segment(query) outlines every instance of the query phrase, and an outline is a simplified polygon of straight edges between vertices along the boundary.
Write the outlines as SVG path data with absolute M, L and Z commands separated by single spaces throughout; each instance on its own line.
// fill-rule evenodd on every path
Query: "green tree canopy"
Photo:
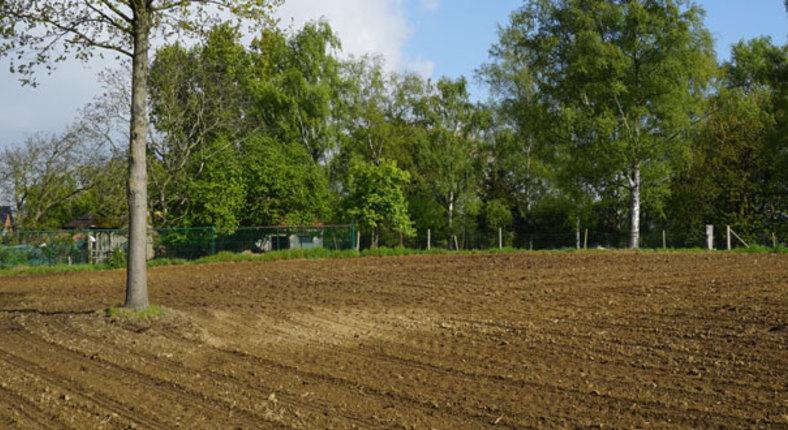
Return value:
M 672 168 L 689 155 L 687 131 L 703 113 L 704 89 L 714 70 L 714 56 L 711 37 L 703 25 L 701 9 L 689 1 L 666 0 L 605 1 L 601 0 L 537 0 L 515 12 L 491 52 L 496 63 L 488 69 L 503 96 L 509 100 L 524 96 L 530 105 L 522 116 L 540 121 L 538 138 L 546 140 L 553 148 L 566 185 L 595 199 L 611 188 L 623 190 L 618 195 L 629 200 L 630 221 L 630 246 L 638 247 L 641 198 L 656 210 L 669 190 L 667 186 Z M 519 68 L 520 73 L 501 73 L 502 66 Z
M 355 159 L 351 161 L 347 186 L 347 195 L 344 204 L 347 216 L 357 221 L 361 227 L 372 231 L 373 238 L 372 243 L 373 247 L 377 247 L 381 229 L 386 228 L 395 230 L 406 236 L 415 234 L 408 211 L 408 207 L 403 188 L 410 180 L 410 174 L 398 168 L 396 162 L 384 159 L 378 164 Z

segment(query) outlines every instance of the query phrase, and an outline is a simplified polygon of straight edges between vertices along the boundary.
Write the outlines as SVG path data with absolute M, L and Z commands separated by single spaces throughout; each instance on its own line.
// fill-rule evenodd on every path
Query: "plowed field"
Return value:
M 434 256 L 163 267 L 150 270 L 151 300 L 171 311 L 159 320 L 108 319 L 101 310 L 122 300 L 124 273 L 117 271 L 37 277 L 0 278 L 0 428 L 396 428 L 437 429 L 594 427 L 655 428 L 787 428 L 788 416 L 788 255 L 763 255 L 614 253 L 526 254 L 509 255 Z

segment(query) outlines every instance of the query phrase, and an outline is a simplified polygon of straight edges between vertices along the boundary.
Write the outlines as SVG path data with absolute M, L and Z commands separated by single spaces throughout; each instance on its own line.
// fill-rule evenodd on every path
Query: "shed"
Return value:
M 70 221 L 65 227 L 65 229 L 76 230 L 81 230 L 94 229 L 98 227 L 97 217 L 92 214 L 84 214 Z

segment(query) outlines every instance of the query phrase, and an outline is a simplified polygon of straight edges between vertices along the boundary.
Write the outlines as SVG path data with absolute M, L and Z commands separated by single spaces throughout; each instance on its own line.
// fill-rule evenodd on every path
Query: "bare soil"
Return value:
M 164 267 L 150 270 L 151 299 L 171 311 L 157 320 L 108 319 L 101 310 L 122 301 L 124 272 L 118 271 L 0 279 L 0 427 L 39 428 L 395 428 L 438 429 L 595 427 L 652 428 L 784 428 L 788 427 L 788 255 L 600 253 L 432 256 Z

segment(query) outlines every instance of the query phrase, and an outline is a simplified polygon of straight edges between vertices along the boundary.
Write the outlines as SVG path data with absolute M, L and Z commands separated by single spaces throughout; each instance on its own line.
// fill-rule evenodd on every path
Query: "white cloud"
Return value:
M 387 69 L 400 71 L 409 70 L 430 78 L 435 65 L 427 59 L 409 57 L 405 52 L 405 47 L 413 31 L 407 16 L 407 0 L 287 0 L 277 13 L 284 25 L 293 24 L 297 29 L 309 21 L 324 18 L 330 23 L 342 41 L 344 56 L 367 54 L 380 55 L 386 60 Z M 7 145 L 21 141 L 25 135 L 38 131 L 53 132 L 59 131 L 72 121 L 78 109 L 102 91 L 96 80 L 96 73 L 104 67 L 117 63 L 109 59 L 102 61 L 94 60 L 87 64 L 72 59 L 61 64 L 51 77 L 39 73 L 41 86 L 35 89 L 19 86 L 18 77 L 5 72 L 8 68 L 8 59 L 0 59 L 0 116 L 0 149 Z M 439 0 L 420 0 L 416 4 L 428 10 L 433 10 L 439 6 Z
M 385 59 L 387 67 L 392 70 L 411 70 L 426 76 L 431 76 L 434 65 L 427 60 L 410 58 L 403 52 L 406 44 L 413 32 L 406 15 L 406 6 L 404 0 L 289 0 L 276 12 L 284 27 L 291 24 L 296 28 L 300 28 L 306 22 L 321 19 L 327 20 L 342 41 L 343 55 L 347 56 L 351 55 L 358 56 L 366 54 L 380 55 Z M 437 7 L 438 0 L 421 0 L 426 7 Z

